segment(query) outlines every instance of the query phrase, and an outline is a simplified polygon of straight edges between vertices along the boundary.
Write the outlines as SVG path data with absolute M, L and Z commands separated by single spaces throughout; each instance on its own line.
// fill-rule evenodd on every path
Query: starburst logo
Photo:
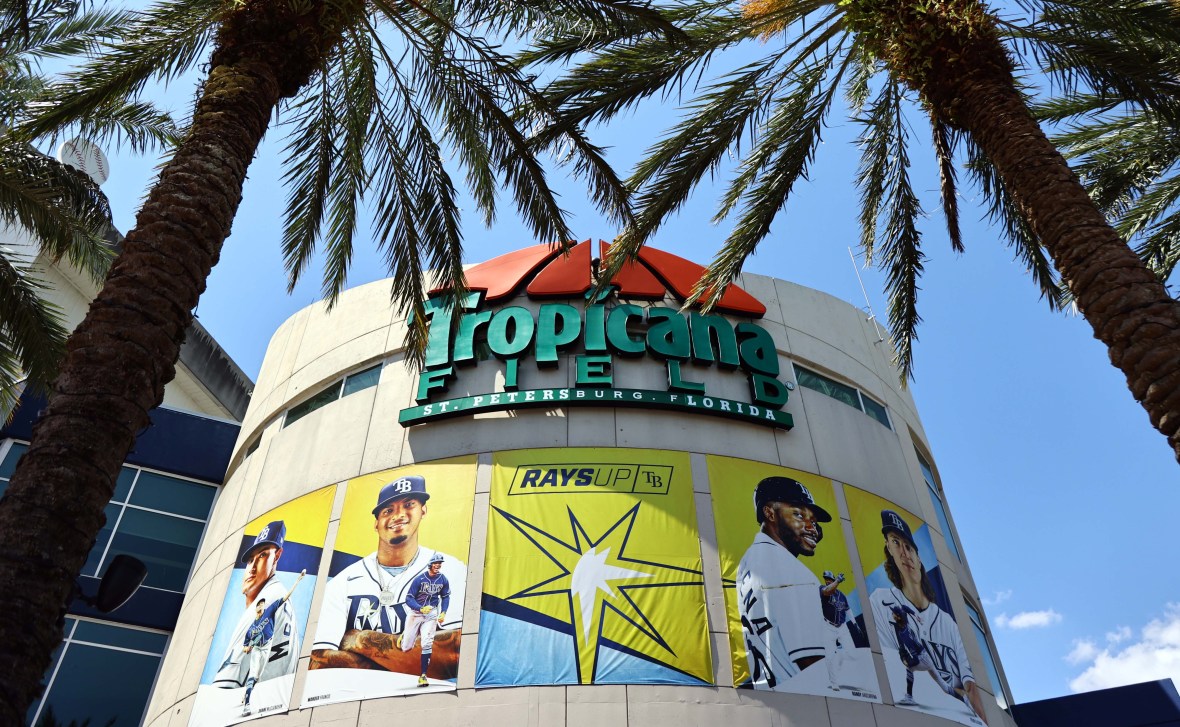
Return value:
M 692 587 L 699 591 L 703 586 L 702 571 L 630 557 L 628 549 L 640 510 L 641 503 L 634 505 L 597 537 L 588 532 L 572 508 L 567 508 L 570 535 L 564 539 L 500 508 L 492 509 L 509 524 L 551 563 L 545 577 L 508 596 L 506 600 L 528 608 L 529 602 L 539 599 L 563 599 L 564 622 L 572 628 L 576 651 L 577 676 L 580 683 L 592 683 L 599 670 L 598 663 L 604 646 L 630 654 L 673 670 L 677 669 L 675 651 L 645 610 L 652 599 L 639 597 L 658 590 Z

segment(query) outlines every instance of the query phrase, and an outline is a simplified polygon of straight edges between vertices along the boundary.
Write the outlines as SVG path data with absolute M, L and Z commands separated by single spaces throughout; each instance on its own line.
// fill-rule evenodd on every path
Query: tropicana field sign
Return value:
M 402 410 L 398 419 L 404 427 L 444 418 L 498 410 L 593 405 L 598 406 L 664 408 L 705 413 L 789 429 L 793 424 L 790 414 L 782 411 L 789 390 L 779 379 L 779 362 L 772 335 L 750 319 L 734 324 L 725 316 L 610 300 L 576 305 L 564 302 L 544 302 L 535 313 L 522 306 L 491 304 L 511 298 L 523 285 L 529 297 L 582 298 L 593 286 L 589 240 L 574 247 L 565 258 L 556 247 L 540 245 L 496 258 L 467 271 L 471 294 L 457 306 L 433 297 L 426 306 L 431 319 L 425 359 L 415 398 L 419 405 Z M 631 263 L 610 283 L 620 299 L 664 300 L 667 291 L 683 301 L 704 268 L 665 252 L 644 248 L 637 263 Z M 444 399 L 459 367 L 475 365 L 490 354 L 505 363 L 503 391 Z M 660 359 L 668 370 L 666 391 L 614 388 L 615 361 L 642 357 Z M 711 396 L 703 383 L 692 380 L 683 367 L 685 363 L 743 372 L 749 384 L 749 402 Z M 531 357 L 539 368 L 557 367 L 571 353 L 575 370 L 575 386 L 519 390 L 519 363 Z M 766 307 L 740 288 L 731 285 L 716 310 L 747 317 L 760 316 Z

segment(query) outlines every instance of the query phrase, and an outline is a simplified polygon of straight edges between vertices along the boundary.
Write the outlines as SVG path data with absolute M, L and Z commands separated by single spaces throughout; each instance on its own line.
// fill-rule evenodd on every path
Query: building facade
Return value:
M 345 725 L 411 720 L 433 724 L 642 724 L 1011 725 L 1008 692 L 974 581 L 943 496 L 941 480 L 913 401 L 900 385 L 883 332 L 859 310 L 818 291 L 762 276 L 744 275 L 708 317 L 680 308 L 701 268 L 666 252 L 651 249 L 613 281 L 610 295 L 587 301 L 602 247 L 586 242 L 564 257 L 543 244 L 471 268 L 472 295 L 455 311 L 435 303 L 423 368 L 406 366 L 406 315 L 389 307 L 388 280 L 366 285 L 296 313 L 274 334 L 196 557 L 176 626 L 144 719 L 147 725 L 258 724 Z

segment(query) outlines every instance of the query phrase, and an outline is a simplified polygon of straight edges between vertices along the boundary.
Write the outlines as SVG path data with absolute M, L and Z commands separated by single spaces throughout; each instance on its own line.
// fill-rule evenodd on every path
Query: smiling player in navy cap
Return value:
M 460 560 L 419 544 L 419 527 L 429 511 L 426 480 L 418 475 L 403 475 L 381 487 L 372 510 L 378 550 L 340 571 L 327 585 L 312 652 L 311 668 L 350 668 L 381 669 L 437 679 L 454 679 L 457 668 L 467 566 Z M 420 613 L 421 603 L 415 608 L 410 587 L 441 558 L 441 574 L 449 586 L 450 599 L 458 605 L 448 614 L 444 606 L 432 619 L 431 638 L 423 640 L 419 653 L 397 647 L 397 636 L 405 630 L 411 613 Z M 432 651 L 433 658 L 422 656 Z
M 798 558 L 813 556 L 822 537 L 821 523 L 832 522 L 832 516 L 816 503 L 810 491 L 800 482 L 789 477 L 773 476 L 760 481 L 754 491 L 755 517 L 761 528 L 739 563 L 737 574 L 738 599 L 752 684 L 755 689 L 788 691 L 787 682 L 807 667 L 825 657 L 825 622 L 822 613 L 818 579 Z

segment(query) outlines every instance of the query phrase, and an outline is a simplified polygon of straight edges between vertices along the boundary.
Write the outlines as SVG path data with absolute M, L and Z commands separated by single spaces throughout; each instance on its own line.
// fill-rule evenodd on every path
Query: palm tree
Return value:
M 1165 284 L 1180 261 L 1180 183 L 1176 173 L 1180 160 L 1180 111 L 1169 104 L 1163 105 L 1138 97 L 1134 89 L 1115 87 L 1084 93 L 1065 94 L 1038 104 L 1034 110 L 1041 119 L 1055 123 L 1061 131 L 1052 138 L 1070 160 L 1096 205 L 1109 217 L 1116 220 L 1115 229 L 1127 240 L 1135 242 L 1134 250 Z M 1172 22 L 1149 25 L 1137 30 L 1134 43 L 1118 42 L 1118 26 L 1089 40 L 1086 50 L 1123 69 L 1135 68 L 1146 54 L 1155 63 L 1172 69 L 1173 77 L 1180 77 Z M 1049 7 L 1060 35 L 1069 35 L 1091 23 L 1091 19 L 1070 5 Z M 1058 65 L 1069 66 L 1069 59 L 1054 59 Z
M 110 211 L 106 197 L 86 175 L 39 152 L 11 131 L 27 114 L 30 103 L 44 92 L 47 82 L 40 69 L 43 59 L 75 56 L 91 49 L 121 21 L 121 13 L 88 11 L 79 3 L 48 0 L 11 8 L 0 23 L 0 227 L 25 231 L 48 260 L 64 259 L 100 283 L 112 258 Z M 43 297 L 44 286 L 32 261 L 7 246 L 0 248 L 0 412 L 11 412 L 25 383 L 43 391 L 53 379 L 65 349 L 67 331 L 59 309 Z M 104 135 L 120 126 L 134 146 L 142 147 L 169 134 L 167 119 L 123 107 L 114 110 L 120 118 L 91 119 L 86 125 L 89 132 Z
M 1180 305 L 1113 230 L 1039 126 L 1014 75 L 1014 54 L 1004 40 L 1031 50 L 1047 72 L 1058 74 L 1067 94 L 1085 91 L 1138 98 L 1161 114 L 1173 111 L 1180 80 L 1161 59 L 1177 48 L 1177 12 L 1169 0 L 1064 1 L 1039 5 L 1037 16 L 1027 23 L 1003 22 L 979 0 L 747 0 L 740 8 L 718 0 L 705 0 L 674 11 L 690 43 L 671 43 L 663 37 L 619 39 L 572 32 L 550 36 L 521 57 L 524 63 L 545 65 L 577 58 L 579 64 L 548 87 L 547 96 L 564 110 L 566 123 L 602 123 L 652 95 L 694 91 L 684 116 L 638 165 L 628 183 L 637 190 L 636 219 L 611 248 L 604 281 L 657 231 L 663 219 L 683 205 L 699 181 L 730 157 L 741 160 L 720 199 L 716 221 L 735 215 L 735 225 L 695 292 L 704 304 L 714 303 L 770 229 L 797 182 L 807 177 L 825 124 L 842 89 L 855 120 L 862 124 L 860 172 L 862 247 L 887 273 L 890 321 L 903 379 L 909 377 L 918 316 L 917 293 L 924 258 L 917 221 L 922 207 L 910 181 L 909 132 L 903 115 L 911 102 L 928 118 L 942 182 L 942 203 L 952 247 L 962 249 L 957 220 L 955 151 L 965 149 L 969 170 L 989 200 L 992 211 L 1052 307 L 1063 300 L 1056 273 L 1159 431 L 1165 434 L 1180 460 Z M 726 49 L 774 37 L 759 58 L 714 80 L 702 81 L 710 62 Z M 1133 43 L 1151 30 L 1169 40 L 1143 49 Z M 577 55 L 589 45 L 597 51 L 588 59 Z
M 0 507 L 0 640 L 0 722 L 15 724 L 23 717 L 56 642 L 72 582 L 97 534 L 122 461 L 172 376 L 184 331 L 233 221 L 247 170 L 275 114 L 288 120 L 285 254 L 292 281 L 305 270 L 321 237 L 326 245 L 324 287 L 329 296 L 342 288 L 362 200 L 371 198 L 375 232 L 394 276 L 393 301 L 412 312 L 409 349 L 418 352 L 424 339 L 423 270 L 431 267 L 456 296 L 463 294 L 460 224 L 454 186 L 443 162 L 450 151 L 466 171 L 466 183 L 484 220 L 493 219 L 500 181 L 538 239 L 571 239 L 538 155 L 557 147 L 590 184 L 592 198 L 620 222 L 627 219 L 627 194 L 600 154 L 576 129 L 532 137 L 526 124 L 544 124 L 550 109 L 525 76 L 481 34 L 505 35 L 578 23 L 617 34 L 659 26 L 659 15 L 624 0 L 487 0 L 393 3 L 383 0 L 165 0 L 140 14 L 108 51 L 50 91 L 55 105 L 24 129 L 38 134 L 73 119 L 108 113 L 112 104 L 135 99 L 151 79 L 172 80 L 203 61 L 207 66 L 189 127 L 150 191 L 102 289 L 68 343 L 64 365 Z

